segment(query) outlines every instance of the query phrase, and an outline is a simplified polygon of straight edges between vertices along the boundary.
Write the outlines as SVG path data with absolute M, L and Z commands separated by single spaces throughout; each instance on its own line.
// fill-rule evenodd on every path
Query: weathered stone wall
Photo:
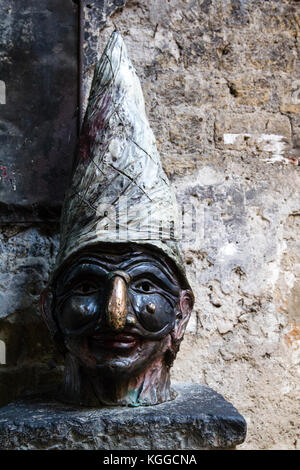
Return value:
M 115 24 L 123 35 L 143 87 L 148 115 L 157 140 L 164 168 L 176 188 L 179 202 L 196 209 L 196 232 L 194 241 L 184 243 L 185 256 L 190 280 L 197 300 L 189 327 L 173 370 L 173 381 L 203 382 L 222 394 L 235 405 L 248 421 L 248 436 L 242 448 L 300 448 L 299 420 L 300 304 L 300 183 L 299 172 L 300 150 L 299 2 L 289 0 L 128 0 L 124 8 L 115 13 L 101 32 L 97 32 L 97 12 L 92 6 L 85 9 L 90 23 L 85 47 L 91 56 L 100 55 Z M 17 394 L 50 383 L 62 371 L 53 364 L 58 361 L 38 316 L 38 295 L 45 282 L 56 252 L 58 241 L 57 227 L 38 226 L 24 229 L 6 228 L 2 230 L 0 275 L 0 338 L 6 342 L 6 366 L 0 366 L 0 398 L 4 404 Z M 93 67 L 87 67 L 86 94 Z
M 0 340 L 2 344 L 0 352 L 0 405 L 6 404 L 18 396 L 48 387 L 57 380 L 57 376 L 61 373 L 61 367 L 55 367 L 55 363 L 59 364 L 60 358 L 50 340 L 48 332 L 40 317 L 39 308 L 39 300 L 40 294 L 44 287 L 55 258 L 58 246 L 58 227 L 31 226 L 26 228 L 16 227 L 1 227 L 0 246 Z

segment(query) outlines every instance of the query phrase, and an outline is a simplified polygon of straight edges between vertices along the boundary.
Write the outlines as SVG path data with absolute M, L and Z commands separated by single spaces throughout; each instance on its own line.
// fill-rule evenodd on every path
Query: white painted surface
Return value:
M 0 80 L 0 105 L 2 104 L 6 104 L 6 86 L 4 81 Z
M 241 138 L 247 137 L 251 137 L 251 134 L 243 133 L 227 133 L 223 135 L 224 139 L 224 143 L 225 145 L 229 145 L 234 144 L 239 137 L 243 137 Z
M 218 261 L 221 262 L 225 262 L 230 258 L 234 257 L 237 253 L 238 251 L 236 245 L 232 243 L 227 243 L 219 249 L 218 256 Z
M 283 154 L 285 149 L 285 145 L 284 136 L 272 134 L 261 134 L 257 140 L 258 142 L 263 144 L 262 146 L 262 150 L 268 152 L 269 152 L 273 155 L 269 161 L 272 162 L 278 161 L 282 161 L 284 160 L 284 156 Z
M 0 341 L 0 364 L 5 365 L 6 363 L 6 347 L 5 343 L 1 340 Z
M 270 157 L 264 160 L 267 162 L 272 163 L 277 161 L 287 163 L 290 161 L 284 157 L 284 151 L 285 153 L 286 140 L 284 136 L 275 134 L 260 134 L 238 133 L 225 133 L 223 136 L 225 145 L 236 145 L 239 149 L 241 142 L 247 143 L 252 146 L 256 146 L 259 151 L 270 153 Z

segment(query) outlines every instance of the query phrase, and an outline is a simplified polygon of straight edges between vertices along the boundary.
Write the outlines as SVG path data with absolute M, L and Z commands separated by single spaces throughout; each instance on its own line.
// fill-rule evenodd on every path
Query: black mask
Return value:
M 108 300 L 112 275 L 115 271 L 126 277 L 127 297 L 127 315 L 134 318 L 135 329 L 145 338 L 159 339 L 171 331 L 174 326 L 175 318 L 175 307 L 178 302 L 180 293 L 178 283 L 165 263 L 149 255 L 141 254 L 131 255 L 129 260 L 126 256 L 110 256 L 109 259 L 103 255 L 85 256 L 78 259 L 62 272 L 57 281 L 55 317 L 62 333 L 67 336 L 92 335 L 108 330 L 105 310 Z

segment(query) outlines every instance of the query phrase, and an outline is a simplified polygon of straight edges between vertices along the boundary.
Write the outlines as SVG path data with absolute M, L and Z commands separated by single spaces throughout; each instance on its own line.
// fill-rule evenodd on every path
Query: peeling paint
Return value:
M 7 167 L 2 165 L 0 165 L 0 182 L 2 178 L 3 179 L 7 178 Z
M 224 144 L 226 145 L 235 144 L 236 140 L 240 137 L 241 137 L 244 139 L 246 137 L 250 137 L 251 135 L 252 134 L 242 133 L 238 133 L 230 134 L 232 133 L 227 133 L 223 135 L 224 139 Z
M 263 144 L 262 146 L 262 150 L 268 152 L 272 153 L 273 157 L 267 160 L 267 161 L 271 163 L 273 162 L 280 161 L 288 163 L 284 157 L 283 153 L 285 149 L 285 145 L 284 136 L 273 134 L 263 134 L 258 138 L 258 142 Z
M 223 136 L 225 145 L 235 145 L 238 140 L 243 141 L 247 145 L 254 145 L 258 151 L 267 152 L 271 154 L 270 158 L 265 159 L 266 162 L 271 163 L 278 162 L 289 163 L 290 159 L 286 158 L 284 155 L 286 148 L 286 140 L 285 136 L 281 135 L 273 134 L 262 134 L 240 133 L 225 133 Z

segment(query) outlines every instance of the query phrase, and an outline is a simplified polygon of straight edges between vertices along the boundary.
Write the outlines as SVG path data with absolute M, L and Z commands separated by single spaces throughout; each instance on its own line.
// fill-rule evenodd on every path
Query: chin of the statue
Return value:
M 141 374 L 146 371 L 150 364 L 160 359 L 160 357 L 162 361 L 168 342 L 166 337 L 159 341 L 152 341 L 144 339 L 139 339 L 139 341 L 124 342 L 108 344 L 99 343 L 92 340 L 89 341 L 89 354 L 79 357 L 80 362 L 83 367 L 92 372 L 97 371 L 102 374 L 111 374 L 123 376 L 124 374 L 129 377 Z

